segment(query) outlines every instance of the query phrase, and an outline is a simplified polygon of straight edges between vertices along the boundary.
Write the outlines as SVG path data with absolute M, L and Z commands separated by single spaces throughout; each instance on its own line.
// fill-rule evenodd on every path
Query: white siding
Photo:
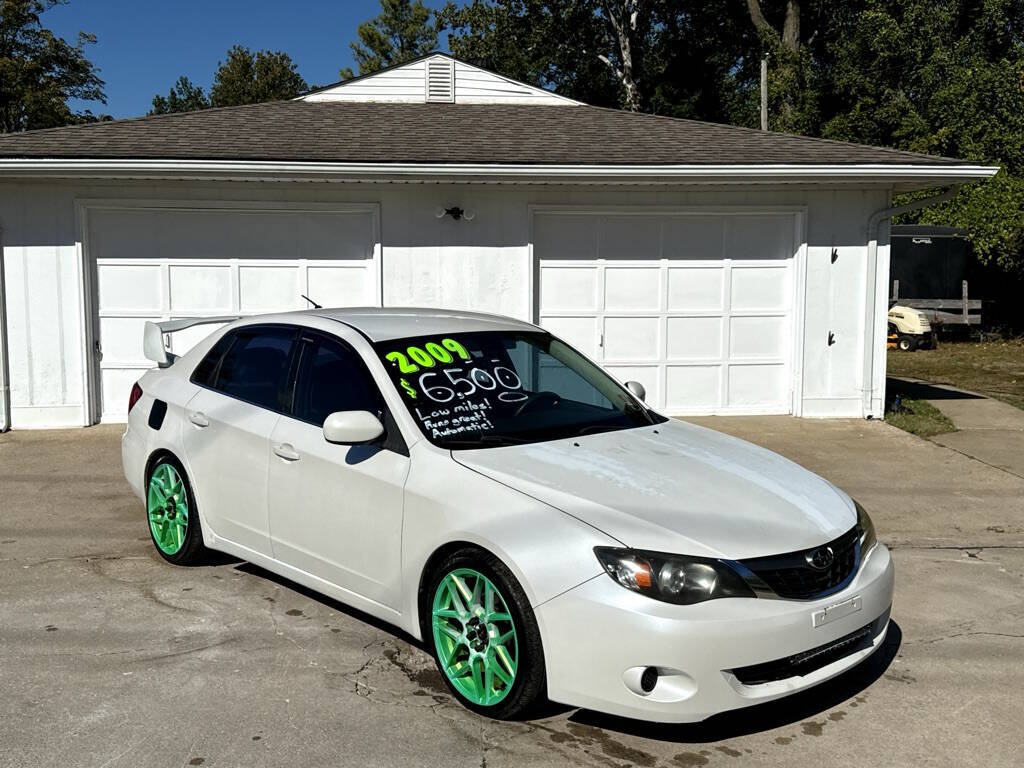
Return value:
M 85 422 L 82 349 L 84 311 L 80 304 L 80 259 L 75 214 L 75 199 L 189 200 L 200 206 L 209 202 L 242 201 L 273 203 L 379 203 L 384 302 L 388 305 L 439 305 L 505 313 L 526 319 L 535 319 L 531 246 L 534 206 L 731 207 L 797 206 L 806 209 L 806 249 L 803 300 L 803 349 L 793 364 L 802 385 L 802 416 L 862 417 L 867 216 L 888 204 L 888 190 L 801 190 L 793 187 L 728 189 L 567 186 L 422 185 L 157 182 L 4 182 L 0 183 L 0 214 L 6 271 L 14 427 L 74 425 Z M 476 212 L 473 221 L 435 218 L 436 208 L 457 205 Z M 884 378 L 884 355 L 874 368 L 876 397 L 881 395 Z M 879 270 L 885 269 L 883 240 Z M 835 344 L 828 346 L 828 331 L 834 332 Z M 885 313 L 884 290 L 878 312 Z
M 425 60 L 356 80 L 353 82 L 343 83 L 328 90 L 312 94 L 302 98 L 307 101 L 373 102 L 423 102 L 425 98 L 424 86 L 425 68 Z
M 520 82 L 491 73 L 456 60 L 455 65 L 455 102 L 460 103 L 481 103 L 548 104 L 571 105 L 576 103 L 557 96 L 547 91 L 526 85 Z
M 491 103 L 542 104 L 572 106 L 579 103 L 543 89 L 528 85 L 444 56 L 438 55 L 368 76 L 341 83 L 328 89 L 301 98 L 306 101 L 423 103 L 426 99 L 426 81 L 427 63 L 433 61 L 454 62 L 455 103 Z

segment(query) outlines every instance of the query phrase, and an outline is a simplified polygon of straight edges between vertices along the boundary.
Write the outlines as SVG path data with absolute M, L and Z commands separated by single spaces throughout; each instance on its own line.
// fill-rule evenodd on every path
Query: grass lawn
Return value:
M 925 438 L 940 434 L 956 431 L 956 427 L 951 420 L 935 407 L 925 400 L 903 399 L 901 403 L 901 411 L 885 414 L 885 422 L 903 430 Z
M 971 342 L 941 342 L 938 349 L 909 352 L 890 350 L 887 356 L 887 374 L 895 376 L 904 376 L 938 384 L 945 384 L 971 391 L 1006 402 L 1024 410 L 1024 338 L 1015 340 L 975 343 Z

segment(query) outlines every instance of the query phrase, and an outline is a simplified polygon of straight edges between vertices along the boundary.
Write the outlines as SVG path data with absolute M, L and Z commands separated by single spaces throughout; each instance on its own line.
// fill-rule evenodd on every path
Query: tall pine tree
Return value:
M 381 13 L 376 17 L 359 25 L 357 32 L 360 41 L 351 43 L 353 55 L 359 69 L 359 74 L 366 74 L 406 62 L 435 50 L 438 43 L 438 28 L 432 19 L 433 13 L 419 0 L 381 0 Z M 349 67 L 339 70 L 339 76 L 343 79 L 350 79 L 355 74 Z

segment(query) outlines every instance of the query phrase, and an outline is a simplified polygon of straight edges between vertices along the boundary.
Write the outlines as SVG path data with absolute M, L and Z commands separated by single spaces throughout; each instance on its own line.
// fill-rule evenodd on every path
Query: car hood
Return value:
M 853 500 L 825 480 L 777 454 L 744 441 L 688 423 L 672 420 L 658 425 L 533 444 L 453 452 L 455 461 L 563 511 L 633 548 L 693 555 L 737 559 L 783 553 L 818 546 L 839 536 L 857 523 Z

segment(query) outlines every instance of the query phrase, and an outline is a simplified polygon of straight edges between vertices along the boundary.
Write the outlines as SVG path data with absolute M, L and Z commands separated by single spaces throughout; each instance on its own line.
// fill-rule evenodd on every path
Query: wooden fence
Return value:
M 891 302 L 923 311 L 934 325 L 956 325 L 973 326 L 981 324 L 981 317 L 982 301 L 978 299 L 968 299 L 968 280 L 962 280 L 962 297 L 958 299 L 900 299 L 899 294 L 899 280 L 893 280 Z

